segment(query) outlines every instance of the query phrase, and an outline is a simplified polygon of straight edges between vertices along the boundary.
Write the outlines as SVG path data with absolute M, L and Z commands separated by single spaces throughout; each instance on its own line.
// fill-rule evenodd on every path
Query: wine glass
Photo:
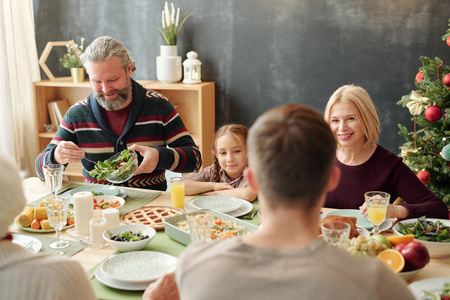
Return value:
M 63 176 L 64 166 L 60 164 L 50 164 L 43 166 L 43 170 L 45 178 L 46 185 L 53 195 L 55 199 L 57 195 L 57 191 L 61 188 Z
M 69 199 L 62 196 L 57 196 L 53 198 L 55 199 L 47 198 L 44 201 L 47 212 L 49 224 L 55 229 L 56 240 L 50 243 L 49 247 L 53 249 L 60 249 L 65 248 L 69 246 L 69 241 L 63 240 L 61 236 L 61 232 L 62 228 L 66 225 L 67 221 L 67 217 L 69 204 Z
M 365 200 L 368 213 L 368 219 L 374 226 L 373 230 L 373 234 L 379 234 L 380 230 L 379 228 L 380 224 L 384 222 L 386 216 L 387 208 L 390 198 L 390 194 L 384 192 L 376 191 L 373 191 L 365 193 Z

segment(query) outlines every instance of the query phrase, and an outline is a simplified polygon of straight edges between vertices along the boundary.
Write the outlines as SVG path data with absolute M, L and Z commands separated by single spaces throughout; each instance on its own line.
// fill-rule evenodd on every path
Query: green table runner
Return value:
M 102 284 L 95 277 L 91 280 L 91 284 L 98 299 L 122 300 L 125 299 L 142 299 L 143 291 L 127 291 L 111 288 Z M 184 245 L 169 238 L 165 233 L 165 231 L 158 231 L 153 239 L 146 248 L 140 251 L 154 251 L 161 252 L 178 257 L 184 249 Z M 260 218 L 257 213 L 252 220 L 243 219 L 243 220 L 255 225 L 260 224 Z M 258 200 L 252 203 L 254 212 L 260 206 Z M 92 275 L 100 264 L 88 271 L 88 275 Z
M 162 193 L 160 192 L 147 192 L 136 190 L 132 190 L 126 189 L 127 196 L 125 198 L 125 205 L 121 208 L 120 213 L 122 215 L 127 213 L 135 209 L 139 208 L 148 204 L 158 196 Z M 46 198 L 52 196 L 52 193 L 42 197 L 28 204 L 30 206 L 39 206 L 39 203 Z M 83 185 L 72 183 L 63 188 L 61 192 L 64 193 L 65 190 L 76 188 L 83 186 Z

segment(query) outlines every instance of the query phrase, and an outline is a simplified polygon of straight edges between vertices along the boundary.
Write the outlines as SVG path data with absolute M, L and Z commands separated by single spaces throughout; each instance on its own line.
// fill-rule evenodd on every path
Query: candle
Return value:
M 103 233 L 106 229 L 106 220 L 103 218 L 94 218 L 89 221 L 90 229 L 90 239 L 92 243 L 104 243 L 103 234 Z
M 103 210 L 94 209 L 93 212 L 93 218 L 102 218 L 103 216 Z
M 107 229 L 112 228 L 110 227 L 118 226 L 119 224 L 119 210 L 116 208 L 110 208 L 103 210 L 103 217 L 106 221 L 106 225 Z
M 78 192 L 73 195 L 74 216 L 75 226 L 75 234 L 79 236 L 88 235 L 89 233 L 89 222 L 91 218 L 92 220 L 93 214 L 93 194 L 90 192 Z

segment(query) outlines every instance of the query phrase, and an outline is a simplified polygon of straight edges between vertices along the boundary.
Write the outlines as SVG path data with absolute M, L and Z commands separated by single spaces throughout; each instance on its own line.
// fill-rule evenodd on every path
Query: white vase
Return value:
M 160 45 L 160 56 L 157 56 L 156 60 L 157 66 L 157 78 L 160 82 L 165 83 L 175 83 L 180 81 L 182 77 L 182 65 L 181 56 L 177 55 L 177 45 Z

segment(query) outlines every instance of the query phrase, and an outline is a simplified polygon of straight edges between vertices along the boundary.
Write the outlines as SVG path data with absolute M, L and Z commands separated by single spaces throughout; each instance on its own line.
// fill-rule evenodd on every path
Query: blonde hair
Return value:
M 212 150 L 214 158 L 213 167 L 213 182 L 220 182 L 220 176 L 219 172 L 220 170 L 220 166 L 217 157 L 217 140 L 221 137 L 227 134 L 231 134 L 241 140 L 245 150 L 246 150 L 246 143 L 248 134 L 248 130 L 245 126 L 237 124 L 228 124 L 220 127 L 216 132 L 213 141 Z
M 249 131 L 248 144 L 248 153 L 249 165 L 256 177 L 261 192 L 269 203 L 276 205 L 282 204 L 292 207 L 302 207 L 308 209 L 314 206 L 326 189 L 330 175 L 335 163 L 336 141 L 328 125 L 324 120 L 321 114 L 312 108 L 299 104 L 289 104 L 269 110 L 259 117 Z
M 329 124 L 331 123 L 330 115 L 333 107 L 336 103 L 347 103 L 351 105 L 355 111 L 363 132 L 365 136 L 366 140 L 364 147 L 369 147 L 374 145 L 378 141 L 380 130 L 380 122 L 374 104 L 366 90 L 359 86 L 353 85 L 344 85 L 337 89 L 330 98 L 325 108 L 324 117 L 325 121 Z

